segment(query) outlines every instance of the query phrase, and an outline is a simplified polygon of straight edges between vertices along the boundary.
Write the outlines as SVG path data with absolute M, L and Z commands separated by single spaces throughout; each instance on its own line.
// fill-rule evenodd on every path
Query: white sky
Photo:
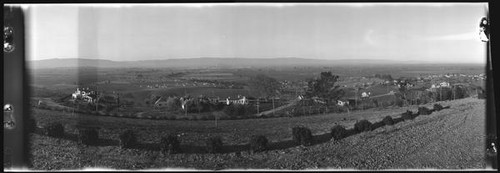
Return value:
M 274 4 L 268 5 L 254 4 L 238 5 L 234 4 L 218 5 L 120 5 L 29 5 L 29 23 L 31 39 L 31 59 L 70 58 L 96 58 L 114 60 L 136 60 L 207 57 L 233 57 L 258 58 L 296 57 L 318 59 L 344 59 L 348 58 L 365 59 L 421 60 L 428 61 L 460 63 L 485 63 L 485 43 L 479 42 L 478 29 L 479 20 L 485 13 L 486 3 L 436 4 L 438 3 L 405 5 L 397 4 L 350 4 Z

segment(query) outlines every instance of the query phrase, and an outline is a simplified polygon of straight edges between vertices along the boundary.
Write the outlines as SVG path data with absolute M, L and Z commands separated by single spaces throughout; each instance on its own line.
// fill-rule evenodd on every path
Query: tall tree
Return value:
M 331 100 L 335 100 L 343 96 L 344 92 L 338 85 L 335 85 L 339 78 L 339 76 L 335 75 L 334 75 L 330 72 L 321 72 L 320 77 L 315 79 L 311 80 L 308 81 L 308 87 L 306 92 L 306 96 L 309 97 L 317 97 L 326 99 L 327 105 Z
M 281 85 L 276 79 L 262 74 L 258 74 L 250 79 L 250 86 L 255 89 L 258 90 L 261 95 L 265 95 L 272 98 L 273 109 L 275 108 L 274 99 L 276 96 L 280 95 L 280 91 Z M 273 113 L 274 115 L 274 110 Z

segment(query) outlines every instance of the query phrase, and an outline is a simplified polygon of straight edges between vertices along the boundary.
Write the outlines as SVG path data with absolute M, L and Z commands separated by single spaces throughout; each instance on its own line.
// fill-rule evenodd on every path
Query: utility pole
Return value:
M 275 109 L 274 97 L 274 95 L 272 99 L 273 111 L 273 117 L 275 114 L 274 108 Z
M 96 107 L 96 112 L 98 112 L 98 102 L 100 98 L 99 95 L 98 96 L 96 92 L 96 99 L 95 103 Z
M 259 111 L 259 107 L 260 103 L 259 105 L 260 102 L 258 98 L 256 104 L 257 110 L 257 114 L 261 113 Z
M 215 115 L 215 125 L 217 129 L 218 127 L 218 115 Z
M 357 105 L 357 101 L 359 89 L 360 88 L 356 88 L 355 102 L 355 104 L 356 108 L 358 104 Z
M 440 89 L 440 101 L 442 101 L 442 87 L 438 88 Z
M 455 90 L 456 90 L 455 86 L 453 87 L 452 88 L 453 100 L 455 100 Z

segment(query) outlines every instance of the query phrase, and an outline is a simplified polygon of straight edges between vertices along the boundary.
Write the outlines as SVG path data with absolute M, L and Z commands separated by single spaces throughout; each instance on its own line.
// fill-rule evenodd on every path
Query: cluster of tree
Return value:
M 433 92 L 434 99 L 437 101 L 450 100 L 459 99 L 463 98 L 468 97 L 471 95 L 471 89 L 467 87 L 463 86 L 454 86 L 450 88 L 448 88 L 442 87 L 437 89 L 435 92 Z
M 381 79 L 392 81 L 393 79 L 391 75 L 389 74 L 381 74 L 383 75 L 379 74 L 375 74 L 374 77 Z
M 455 85 L 451 87 L 444 87 L 438 88 L 433 91 L 419 90 L 414 90 L 400 89 L 401 94 L 397 96 L 404 101 L 403 105 L 410 104 L 408 105 L 420 104 L 424 104 L 437 101 L 451 100 L 464 98 L 471 96 L 473 91 L 470 87 L 458 85 Z
M 308 86 L 305 92 L 305 96 L 308 98 L 317 97 L 324 99 L 327 105 L 343 96 L 345 93 L 341 88 L 340 90 L 340 86 L 336 85 L 335 84 L 339 78 L 339 76 L 335 75 L 334 75 L 330 72 L 321 72 L 320 77 L 318 78 L 312 79 L 308 81 Z
M 272 101 L 273 109 L 275 108 L 275 102 L 274 98 L 277 96 L 281 95 L 281 85 L 276 79 L 262 74 L 259 74 L 254 77 L 250 78 L 249 82 L 249 86 L 258 92 L 261 96 L 263 95 L 269 97 L 271 97 Z
M 218 102 L 217 103 L 211 102 L 205 97 L 198 97 L 200 98 L 195 98 L 187 100 L 185 106 L 184 106 L 188 113 L 195 113 L 208 112 L 217 111 L 223 109 L 225 105 L 224 103 Z
M 256 108 L 254 106 L 248 105 L 233 104 L 226 106 L 223 108 L 223 112 L 227 115 L 234 118 L 239 117 L 247 117 L 250 115 L 256 114 L 257 112 Z
M 202 96 L 195 98 L 191 98 L 187 96 L 183 98 L 175 97 L 170 97 L 166 99 L 166 106 L 165 106 L 168 111 L 185 111 L 189 113 L 198 113 L 205 112 L 218 111 L 223 109 L 224 107 L 224 103 L 216 102 L 218 103 L 210 102 L 208 98 L 204 96 Z M 184 108 L 187 110 L 182 110 L 182 105 L 184 102 Z

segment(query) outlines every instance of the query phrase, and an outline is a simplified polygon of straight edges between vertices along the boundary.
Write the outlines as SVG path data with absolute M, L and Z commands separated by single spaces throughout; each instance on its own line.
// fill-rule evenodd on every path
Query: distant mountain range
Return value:
M 59 59 L 50 59 L 29 61 L 29 66 L 36 69 L 41 68 L 55 68 L 66 67 L 70 68 L 79 67 L 119 68 L 176 68 L 174 67 L 183 68 L 234 68 L 257 67 L 296 66 L 313 66 L 364 65 L 376 65 L 399 64 L 427 64 L 431 62 L 404 61 L 369 59 L 350 59 L 328 60 L 315 59 L 295 58 L 201 58 L 179 59 L 151 60 L 127 61 L 115 61 L 100 59 L 83 59 L 79 58 L 67 59 Z

